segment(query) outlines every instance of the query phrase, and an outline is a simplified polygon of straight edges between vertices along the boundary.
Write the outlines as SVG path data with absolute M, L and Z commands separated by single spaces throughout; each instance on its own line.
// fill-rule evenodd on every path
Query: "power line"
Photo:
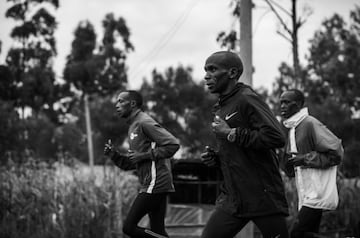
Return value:
M 254 32 L 252 34 L 254 37 L 260 24 L 263 19 L 267 14 L 271 12 L 270 8 L 269 10 L 265 11 L 258 19 L 256 23 L 254 28 Z
M 190 14 L 192 10 L 195 6 L 200 0 L 192 0 L 188 5 L 182 13 L 177 19 L 173 26 L 171 27 L 169 31 L 164 34 L 156 44 L 152 50 L 143 58 L 133 71 L 129 73 L 129 78 L 136 78 L 141 71 L 142 73 L 142 68 L 147 67 L 150 63 L 170 41 L 175 35 L 184 23 Z

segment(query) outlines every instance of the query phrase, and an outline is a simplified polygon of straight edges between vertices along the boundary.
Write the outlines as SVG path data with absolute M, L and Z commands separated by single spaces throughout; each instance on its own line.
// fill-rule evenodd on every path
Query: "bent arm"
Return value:
M 124 170 L 134 170 L 136 168 L 135 166 L 126 155 L 123 155 L 116 151 L 110 156 L 112 157 L 110 157 L 112 161 L 113 161 L 116 166 Z
M 315 168 L 324 169 L 328 168 L 332 166 L 339 165 L 342 159 L 342 155 L 337 152 L 339 151 L 330 150 L 326 152 L 319 152 L 313 151 L 309 153 L 305 154 L 304 163 L 304 167 Z
M 177 139 L 168 131 L 164 128 L 158 124 L 151 125 L 147 124 L 146 123 L 143 127 L 144 132 L 155 144 L 150 151 L 146 152 L 150 158 L 151 159 L 155 161 L 157 160 L 169 158 L 173 156 L 179 149 L 180 147 L 178 139 Z
M 311 136 L 314 138 L 315 146 L 315 150 L 303 155 L 304 157 L 303 166 L 311 168 L 325 169 L 340 164 L 342 160 L 344 152 L 342 145 L 341 140 L 334 135 L 326 126 L 319 122 L 318 124 L 314 124 Z
M 243 115 L 247 115 L 248 119 L 248 127 L 244 128 L 236 128 L 237 132 L 237 141 L 241 146 L 246 147 L 250 147 L 256 149 L 271 149 L 280 148 L 284 146 L 285 142 L 285 137 L 279 123 L 276 118 L 273 114 L 268 106 L 258 98 L 254 97 L 248 97 L 247 103 L 243 107 Z

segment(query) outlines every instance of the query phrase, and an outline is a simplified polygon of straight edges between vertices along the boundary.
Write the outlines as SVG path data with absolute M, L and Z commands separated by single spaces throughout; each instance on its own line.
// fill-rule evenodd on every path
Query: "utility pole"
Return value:
M 90 110 L 89 109 L 89 101 L 88 96 L 86 93 L 84 96 L 85 118 L 86 120 L 86 122 L 87 142 L 88 146 L 89 164 L 91 172 L 91 175 L 93 175 L 94 158 L 93 151 L 93 144 L 92 135 Z
M 252 84 L 253 65 L 252 64 L 252 9 L 253 3 L 252 5 L 252 0 L 240 0 L 240 56 L 243 62 L 244 66 L 244 71 L 240 79 L 240 81 L 251 86 Z
M 240 79 L 242 83 L 252 86 L 252 75 L 253 71 L 252 58 L 252 6 L 252 0 L 240 0 L 240 57 L 242 60 L 244 68 L 244 71 Z M 254 238 L 254 226 L 253 222 L 249 222 L 241 231 L 240 233 L 236 235 L 236 238 Z

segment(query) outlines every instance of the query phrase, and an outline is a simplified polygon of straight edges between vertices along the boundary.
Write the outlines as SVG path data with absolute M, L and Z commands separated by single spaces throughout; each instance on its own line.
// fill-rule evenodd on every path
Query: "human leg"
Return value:
M 159 194 L 154 194 L 153 198 L 157 201 L 151 204 L 153 204 L 152 209 L 149 213 L 150 225 L 152 231 L 165 236 L 168 236 L 165 229 L 165 219 L 167 204 L 167 193 L 163 193 Z
M 252 220 L 255 224 L 260 230 L 261 231 L 264 238 L 288 238 L 289 236 L 288 230 L 285 217 L 286 216 L 279 214 L 275 215 L 272 215 L 253 218 Z
M 144 216 L 152 211 L 153 207 L 157 205 L 158 201 L 158 196 L 154 196 L 154 194 L 140 193 L 135 199 L 125 220 L 123 226 L 123 232 L 133 238 L 146 238 L 159 237 L 163 238 L 168 236 L 161 235 L 146 228 L 142 228 L 137 225 Z
M 291 238 L 293 238 L 314 237 L 313 233 L 318 233 L 320 225 L 322 214 L 322 209 L 317 209 L 306 207 L 303 206 L 300 210 L 291 230 Z
M 229 214 L 221 210 L 217 209 L 212 213 L 204 229 L 201 237 L 204 238 L 233 238 L 249 221 L 249 219 L 245 218 L 240 218 L 232 216 Z

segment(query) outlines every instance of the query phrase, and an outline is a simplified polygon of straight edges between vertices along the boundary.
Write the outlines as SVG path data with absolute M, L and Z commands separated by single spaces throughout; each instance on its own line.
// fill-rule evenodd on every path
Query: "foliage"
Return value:
M 342 171 L 344 171 L 344 175 L 347 177 L 351 178 L 360 177 L 360 160 L 359 156 L 360 152 L 360 140 L 356 140 L 358 141 L 354 141 L 346 147 L 345 153 L 344 156 L 344 160 L 342 164 Z M 360 126 L 356 127 L 359 128 L 359 127 Z
M 135 177 L 126 173 L 119 173 L 120 170 L 105 169 L 102 184 L 96 184 L 95 180 L 80 174 L 78 169 L 74 166 L 69 173 L 60 173 L 64 167 L 42 163 L 37 163 L 32 160 L 27 160 L 28 162 L 20 167 L 15 164 L 0 168 L 0 201 L 2 209 L 0 211 L 0 236 L 4 238 L 16 238 L 20 237 L 39 238 L 64 237 L 68 238 L 87 237 L 121 237 L 121 226 L 123 218 L 127 214 L 129 206 L 137 192 L 138 183 Z M 72 181 L 69 177 L 73 177 Z
M 309 109 L 309 113 L 314 116 L 322 122 L 336 135 L 342 139 L 343 146 L 346 146 L 357 137 L 358 137 L 358 133 L 356 133 L 358 130 L 355 121 L 351 119 L 351 112 L 348 108 L 339 106 L 338 102 L 334 100 L 334 99 L 330 97 L 325 99 L 322 104 L 312 103 Z
M 237 35 L 237 31 L 232 29 L 227 34 L 225 31 L 221 31 L 218 35 L 216 40 L 220 45 L 220 46 L 228 49 L 229 50 L 235 50 L 237 47 L 237 40 L 239 40 Z M 240 13 L 241 1 L 239 0 L 231 0 L 230 3 L 230 7 L 232 10 L 232 14 L 235 18 L 239 19 L 240 17 Z
M 23 108 L 30 107 L 36 114 L 43 110 L 51 115 L 51 119 L 57 120 L 53 106 L 68 89 L 55 82 L 55 75 L 52 68 L 52 60 L 56 54 L 56 43 L 54 35 L 57 25 L 55 17 L 50 13 L 49 8 L 58 8 L 58 0 L 39 1 L 33 0 L 20 1 L 10 0 L 14 4 L 6 11 L 6 17 L 11 18 L 20 23 L 11 31 L 11 36 L 16 44 L 10 49 L 6 58 L 6 63 L 10 73 L 6 76 L 7 80 L 14 79 L 7 87 L 16 89 L 16 106 Z
M 338 186 L 339 198 L 339 203 L 338 208 L 334 211 L 330 211 L 324 212 L 322 219 L 320 231 L 324 234 L 327 235 L 338 233 L 338 238 L 340 234 L 340 237 L 359 237 L 360 233 L 359 227 L 360 221 L 360 202 L 360 183 L 358 178 L 354 179 L 339 178 L 337 182 Z
M 87 148 L 85 142 L 85 137 L 84 133 L 75 123 L 71 122 L 57 127 L 54 131 L 53 137 L 54 145 L 55 143 L 57 153 L 61 154 L 61 158 L 65 159 L 65 162 L 72 158 L 76 158 L 81 161 L 86 161 L 88 157 L 87 156 Z
M 19 149 L 20 141 L 20 133 L 22 128 L 20 122 L 19 116 L 12 106 L 12 104 L 5 101 L 0 100 L 0 115 L 1 113 L 0 122 L 0 165 L 4 162 L 7 155 L 11 152 Z
M 8 101 L 12 101 L 16 100 L 17 94 L 16 87 L 13 83 L 14 79 L 9 67 L 8 67 L 4 65 L 0 65 L 0 100 Z
M 360 65 L 360 31 L 356 29 L 360 26 L 360 22 L 356 22 L 356 17 L 359 18 L 360 14 L 360 7 L 357 7 L 351 14 L 353 21 L 349 28 L 347 28 L 343 18 L 336 14 L 332 17 L 324 21 L 322 25 L 323 28 L 315 33 L 314 38 L 309 42 L 311 43 L 308 68 L 311 73 L 312 79 L 319 81 L 320 87 L 324 89 L 325 93 L 324 97 L 334 97 L 340 104 L 356 110 L 360 109 L 358 96 L 360 93 L 360 81 L 359 83 L 360 71 L 358 65 Z
M 93 52 L 96 46 L 96 34 L 93 26 L 90 22 L 86 21 L 84 22 L 80 22 L 77 28 L 74 33 L 75 38 L 72 43 L 72 47 L 71 54 L 68 56 L 66 65 L 64 71 L 64 80 L 69 84 L 74 86 L 78 90 L 90 91 L 93 86 L 93 82 L 91 82 L 91 77 L 94 77 L 89 72 L 89 61 L 93 56 Z
M 138 182 L 136 177 L 111 166 L 99 166 L 95 168 L 96 178 L 89 175 L 81 164 L 73 164 L 72 168 L 59 164 L 49 164 L 27 159 L 27 163 L 21 165 L 10 163 L 5 166 L 0 167 L 0 214 L 0 236 L 6 238 L 30 237 L 39 238 L 64 237 L 69 238 L 86 237 L 123 237 L 121 230 L 123 220 L 127 215 L 129 207 L 137 193 L 138 187 Z M 359 231 L 357 225 L 360 221 L 360 196 L 360 180 L 339 178 L 338 185 L 340 202 L 337 210 L 324 213 L 320 230 L 327 237 L 336 237 L 334 234 L 358 237 Z M 285 189 L 290 209 L 289 224 L 293 222 L 297 214 L 297 198 L 294 180 L 284 176 Z
M 127 81 L 126 69 L 125 62 L 127 53 L 134 49 L 129 39 L 130 33 L 124 18 L 115 19 L 114 14 L 107 14 L 103 20 L 104 34 L 102 43 L 98 48 L 96 42 L 96 34 L 93 26 L 89 21 L 80 22 L 74 34 L 75 38 L 72 43 L 72 49 L 70 54 L 67 58 L 66 66 L 64 72 L 64 78 L 67 84 L 74 86 L 79 92 L 89 94 L 97 93 L 103 96 L 111 94 L 118 90 L 126 87 Z M 120 36 L 123 43 L 123 48 L 116 47 L 117 45 L 116 36 Z M 99 51 L 96 54 L 95 50 Z
M 4 138 L 0 142 L 0 157 L 1 159 L 0 164 L 5 164 L 9 159 L 18 162 L 22 162 L 29 157 L 35 157 L 42 160 L 54 160 L 55 158 L 56 144 L 54 140 L 54 133 L 56 126 L 46 115 L 42 113 L 36 116 L 31 116 L 21 120 L 17 111 L 13 108 L 11 103 L 5 102 L 1 102 L 1 107 L 0 111 L 2 115 L 1 122 L 0 138 Z
M 146 107 L 150 112 L 162 125 L 179 138 L 183 147 L 187 149 L 189 154 L 199 153 L 205 146 L 214 144 L 214 138 L 210 136 L 212 133 L 209 126 L 212 120 L 212 106 L 215 102 L 215 98 L 205 92 L 204 85 L 195 83 L 191 76 L 191 68 L 186 68 L 180 66 L 174 69 L 170 67 L 162 74 L 154 70 L 152 74 L 152 80 L 151 84 L 145 81 L 141 87 L 141 91 L 144 96 Z
M 127 54 L 134 49 L 130 39 L 130 32 L 123 17 L 115 18 L 113 14 L 107 14 L 102 22 L 104 31 L 101 43 L 97 45 L 95 32 L 90 22 L 80 22 L 76 30 L 71 53 L 68 58 L 63 80 L 57 81 L 52 68 L 52 61 L 56 55 L 56 42 L 54 34 L 57 27 L 57 23 L 53 13 L 59 6 L 58 0 L 26 0 L 22 1 L 10 0 L 11 4 L 6 13 L 6 17 L 12 18 L 18 23 L 11 32 L 11 36 L 14 40 L 13 48 L 9 50 L 6 60 L 6 65 L 0 65 L 0 94 L 2 119 L 4 130 L 0 130 L 0 137 L 5 139 L 0 141 L 0 157 L 3 162 L 9 159 L 22 161 L 31 155 L 37 158 L 55 159 L 57 153 L 66 154 L 70 157 L 75 156 L 81 160 L 86 160 L 85 127 L 83 120 L 83 104 L 78 96 L 85 92 L 97 96 L 112 95 L 115 91 L 127 87 L 126 62 Z M 97 158 L 102 159 L 102 149 L 104 142 L 104 136 L 115 137 L 116 128 L 114 119 L 111 125 L 115 129 L 111 131 L 107 124 L 108 118 L 104 118 L 101 114 L 92 121 L 97 121 L 100 131 L 96 129 L 94 133 L 97 151 Z M 90 105 L 101 111 L 103 108 L 99 108 L 94 100 Z M 102 129 L 107 130 L 104 135 Z M 120 122 L 120 126 L 125 127 Z

